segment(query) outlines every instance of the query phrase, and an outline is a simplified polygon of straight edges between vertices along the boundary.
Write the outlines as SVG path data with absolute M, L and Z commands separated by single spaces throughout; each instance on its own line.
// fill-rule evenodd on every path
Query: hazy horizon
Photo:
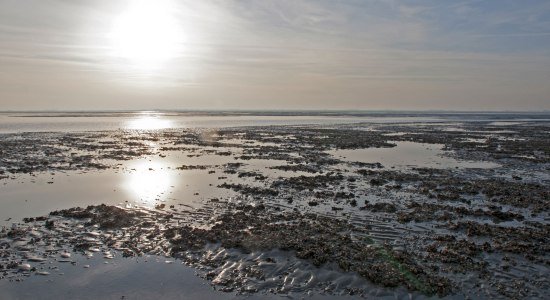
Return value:
M 409 113 L 416 114 L 497 114 L 549 114 L 550 110 L 457 110 L 449 109 L 445 110 L 441 109 L 420 109 L 416 110 L 384 109 L 375 110 L 363 109 L 245 109 L 230 109 L 218 109 L 214 108 L 208 109 L 156 109 L 75 109 L 71 110 L 59 109 L 39 109 L 5 110 L 0 110 L 0 113 L 8 114 L 11 113 L 34 113 L 38 114 L 43 113 L 152 113 L 150 114 L 159 113 L 256 113 L 305 113 L 336 114 L 340 113 L 345 114 L 347 113 L 352 114 L 405 114 Z
M 282 110 L 445 111 L 484 111 L 523 112 L 550 111 L 550 2 L 540 0 L 520 1 L 420 1 L 413 3 L 398 0 L 342 1 L 129 1 L 0 0 L 0 111 L 197 110 Z

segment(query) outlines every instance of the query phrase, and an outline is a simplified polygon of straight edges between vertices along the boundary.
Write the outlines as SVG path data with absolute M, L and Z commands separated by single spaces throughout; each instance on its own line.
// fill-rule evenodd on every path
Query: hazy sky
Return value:
M 384 109 L 533 110 L 550 109 L 550 0 L 523 0 L 449 1 L 350 0 L 303 1 L 291 0 L 196 1 L 140 0 L 0 0 L 0 110 L 21 109 L 271 109 Z

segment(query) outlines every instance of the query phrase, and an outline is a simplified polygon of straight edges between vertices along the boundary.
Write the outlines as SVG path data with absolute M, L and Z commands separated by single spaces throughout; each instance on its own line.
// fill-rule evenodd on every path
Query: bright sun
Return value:
M 181 49 L 183 33 L 177 20 L 173 13 L 175 10 L 171 2 L 167 0 L 152 1 L 144 0 L 136 0 L 130 2 L 128 9 L 116 18 L 110 35 L 112 42 L 113 56 L 126 59 L 136 66 L 149 68 L 158 66 L 175 57 Z

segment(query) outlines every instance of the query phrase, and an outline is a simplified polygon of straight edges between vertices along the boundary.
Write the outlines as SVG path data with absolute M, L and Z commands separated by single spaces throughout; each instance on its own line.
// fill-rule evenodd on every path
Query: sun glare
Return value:
M 130 196 L 137 200 L 138 199 L 144 204 L 148 206 L 154 205 L 157 200 L 162 200 L 165 198 L 168 191 L 173 183 L 173 178 L 165 163 L 146 160 L 142 160 L 130 165 L 131 172 L 126 175 L 126 179 L 123 186 Z
M 112 54 L 116 57 L 126 59 L 136 66 L 149 68 L 156 67 L 175 57 L 181 49 L 183 38 L 183 32 L 174 14 L 175 9 L 173 3 L 167 0 L 153 1 L 142 0 L 140 1 L 131 1 L 126 11 L 125 11 L 115 19 L 110 37 L 112 41 Z
M 169 128 L 172 126 L 170 120 L 159 118 L 161 117 L 148 116 L 144 116 L 129 121 L 126 127 L 129 129 L 138 130 L 155 130 Z

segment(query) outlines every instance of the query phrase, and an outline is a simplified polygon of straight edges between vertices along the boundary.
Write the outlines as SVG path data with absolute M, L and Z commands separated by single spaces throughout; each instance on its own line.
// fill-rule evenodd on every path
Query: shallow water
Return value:
M 35 264 L 40 268 L 44 268 L 50 275 L 31 275 L 24 280 L 15 283 L 7 280 L 0 280 L 1 300 L 32 299 L 48 300 L 59 299 L 180 299 L 184 300 L 189 299 L 289 299 L 298 298 L 300 295 L 282 297 L 275 294 L 239 295 L 215 290 L 210 284 L 198 276 L 194 268 L 184 265 L 180 261 L 168 258 L 156 256 L 150 256 L 135 258 L 118 258 L 106 260 L 99 255 L 90 258 L 77 255 L 71 258 L 74 263 L 61 262 L 50 264 Z M 312 300 L 337 299 L 345 300 L 354 298 L 349 296 L 312 294 L 307 297 Z M 386 298 L 392 298 L 390 294 Z
M 104 112 L 92 113 L 88 112 L 62 113 L 46 113 L 38 112 L 20 113 L 0 112 L 0 133 L 43 132 L 68 132 L 99 131 L 125 129 L 151 130 L 173 128 L 213 128 L 255 126 L 288 125 L 323 125 L 361 123 L 361 122 L 382 124 L 403 123 L 415 123 L 436 124 L 452 121 L 484 122 L 494 120 L 496 125 L 516 124 L 517 120 L 524 122 L 549 121 L 548 115 L 527 113 L 518 113 L 514 114 L 506 113 L 474 113 L 470 114 L 454 113 L 390 112 L 384 113 L 370 112 L 337 112 L 330 115 L 320 113 L 308 115 L 303 112 L 282 112 L 265 115 L 256 115 L 252 113 L 240 114 L 236 112 L 214 112 L 192 113 L 147 111 L 149 112 Z
M 267 293 L 240 295 L 235 292 L 231 293 L 219 291 L 214 288 L 206 281 L 198 276 L 196 269 L 185 265 L 181 261 L 163 257 L 149 255 L 144 257 L 104 259 L 100 254 L 90 257 L 75 255 L 70 258 L 73 263 L 66 262 L 38 263 L 32 264 L 41 270 L 50 274 L 46 275 L 33 274 L 20 281 L 0 280 L 1 300 L 34 299 L 42 300 L 67 299 L 156 299 L 233 299 L 237 300 L 276 299 L 304 299 L 304 295 L 300 293 L 290 293 L 282 295 Z M 365 283 L 355 275 L 349 275 L 338 278 L 338 273 L 327 270 L 308 280 L 312 286 L 323 280 L 334 280 L 334 284 L 347 284 L 355 281 L 357 286 Z M 306 295 L 307 299 L 316 300 L 324 300 L 335 299 L 344 300 L 357 298 L 352 296 L 312 293 Z M 288 276 L 293 280 L 302 279 L 304 276 L 309 278 L 314 270 L 302 262 L 307 269 Z M 394 295 L 385 291 L 373 289 L 379 299 L 395 299 Z M 258 254 L 246 255 L 234 254 L 247 258 Z M 270 282 L 266 281 L 264 285 L 269 286 Z M 232 271 L 232 267 L 227 270 Z
M 367 121 L 367 118 L 355 117 L 329 117 L 307 116 L 177 116 L 154 113 L 138 114 L 125 114 L 121 116 L 87 116 L 65 117 L 51 116 L 47 117 L 39 116 L 23 116 L 7 114 L 0 114 L 0 133 L 39 132 L 66 132 L 99 131 L 124 129 L 135 130 L 151 130 L 171 128 L 211 128 L 253 126 L 288 125 L 325 124 L 352 123 Z
M 165 258 L 152 256 L 146 257 L 110 260 L 106 260 L 98 256 L 91 258 L 86 258 L 78 255 L 72 258 L 75 264 L 61 262 L 42 265 L 51 275 L 32 275 L 24 281 L 15 283 L 7 280 L 0 281 L 1 299 L 13 299 L 136 299 L 209 299 L 221 297 L 224 293 L 213 290 L 205 281 L 195 275 L 195 270 L 180 263 L 167 264 Z M 55 265 L 60 270 L 51 270 Z M 90 265 L 86 269 L 84 265 Z M 39 268 L 41 264 L 36 264 Z M 185 293 L 180 292 L 185 289 Z
M 392 148 L 378 148 L 333 150 L 328 152 L 335 157 L 339 157 L 347 161 L 353 162 L 374 163 L 379 162 L 386 168 L 405 169 L 414 167 L 429 168 L 438 168 L 442 169 L 451 168 L 495 168 L 500 165 L 492 162 L 458 160 L 450 156 L 452 152 L 443 150 L 444 145 L 438 144 L 431 144 L 412 142 L 401 142 L 391 142 L 397 145 Z
M 371 148 L 347 150 L 329 150 L 330 158 L 343 160 L 322 165 L 318 158 L 326 148 L 318 149 L 310 145 L 302 145 L 300 130 L 315 128 L 334 128 L 326 124 L 366 121 L 364 117 L 335 117 L 299 116 L 267 117 L 203 116 L 199 117 L 160 115 L 149 113 L 145 116 L 97 117 L 39 117 L 6 119 L 5 115 L 0 116 L 0 132 L 27 130 L 53 130 L 74 131 L 124 128 L 153 130 L 189 126 L 183 119 L 192 120 L 195 127 L 217 127 L 284 124 L 296 125 L 311 122 L 323 125 L 298 127 L 296 131 L 279 131 L 238 129 L 224 137 L 222 129 L 205 133 L 200 142 L 220 142 L 222 147 L 175 144 L 182 149 L 159 151 L 162 146 L 171 146 L 179 135 L 168 135 L 172 140 L 153 142 L 147 134 L 139 131 L 135 135 L 114 134 L 103 139 L 127 139 L 144 142 L 153 152 L 129 160 L 107 161 L 114 169 L 85 171 L 79 170 L 10 175 L 0 180 L 0 224 L 9 227 L 23 218 L 45 215 L 54 210 L 105 204 L 153 209 L 160 204 L 164 212 L 179 211 L 194 211 L 190 216 L 200 221 L 209 221 L 216 209 L 216 203 L 265 204 L 283 211 L 296 211 L 319 214 L 348 222 L 362 228 L 369 228 L 369 238 L 381 244 L 386 242 L 396 247 L 405 247 L 404 237 L 414 234 L 449 233 L 448 229 L 434 230 L 434 220 L 400 224 L 396 222 L 395 212 L 374 212 L 366 205 L 384 203 L 395 205 L 397 212 L 406 212 L 411 201 L 449 204 L 450 209 L 458 205 L 467 209 L 488 208 L 482 195 L 466 196 L 458 201 L 428 200 L 425 195 L 419 195 L 415 185 L 406 182 L 394 190 L 396 183 L 390 180 L 380 186 L 370 180 L 378 175 L 358 175 L 360 165 L 349 162 L 380 163 L 385 167 L 380 171 L 393 170 L 414 173 L 414 168 L 452 169 L 454 175 L 469 179 L 502 177 L 513 181 L 526 180 L 533 177 L 542 182 L 548 178 L 536 172 L 544 172 L 544 166 L 519 162 L 511 167 L 506 162 L 481 155 L 460 159 L 462 153 L 444 150 L 444 144 L 430 144 L 406 141 L 393 141 L 423 134 L 417 128 L 427 127 L 435 132 L 440 128 L 450 138 L 460 135 L 460 141 L 484 146 L 492 141 L 483 137 L 488 132 L 504 142 L 520 140 L 514 130 L 476 131 L 454 119 L 449 123 L 449 117 L 419 117 L 423 123 L 411 123 L 415 117 L 379 117 L 376 125 L 350 125 L 363 130 L 381 131 L 388 141 L 398 146 L 391 148 Z M 140 259 L 123 259 L 119 257 L 105 265 L 102 259 L 92 259 L 94 266 L 85 272 L 77 265 L 64 264 L 64 275 L 32 276 L 24 282 L 15 283 L 0 280 L 0 289 L 7 291 L 8 299 L 18 299 L 33 295 L 47 295 L 45 299 L 75 297 L 74 290 L 83 290 L 84 299 L 112 297 L 146 297 L 178 298 L 178 292 L 189 290 L 190 296 L 205 293 L 210 298 L 223 299 L 242 298 L 230 293 L 218 293 L 192 274 L 194 270 L 177 263 L 166 265 L 163 258 L 153 258 L 146 264 Z M 269 188 L 272 183 L 300 176 L 317 176 L 312 184 L 295 190 L 284 184 L 275 198 L 216 187 L 222 183 L 243 184 L 250 187 Z M 303 264 L 304 273 L 296 273 L 296 278 L 310 276 L 340 282 L 339 290 L 347 284 L 369 286 L 332 270 L 322 270 Z M 233 257 L 222 270 L 236 270 L 262 254 L 246 254 L 230 251 L 224 253 Z M 543 215 L 531 215 L 529 210 L 504 205 L 497 210 L 520 212 L 530 221 L 547 222 Z M 311 172 L 275 170 L 271 167 L 320 164 Z M 246 299 L 311 297 L 306 293 L 276 295 L 251 294 Z M 465 216 L 459 220 L 495 224 L 489 215 Z M 343 173 L 343 179 L 316 186 L 326 173 Z M 290 270 L 304 262 L 291 260 L 291 255 L 277 253 L 281 257 L 288 255 L 289 259 L 278 265 Z M 407 291 L 401 290 L 383 294 L 391 298 L 408 297 Z M 393 132 L 383 122 L 407 122 Z M 242 163 L 235 173 L 227 172 L 226 163 Z M 522 222 L 513 220 L 499 223 L 501 226 L 518 227 Z M 350 198 L 337 198 L 336 191 L 355 194 Z M 9 140 L 25 139 L 25 135 L 5 136 Z M 463 284 L 466 288 L 477 282 L 473 277 Z M 313 299 L 334 297 L 313 293 Z M 286 271 L 282 269 L 272 273 L 274 279 Z M 519 259 L 519 268 L 528 268 L 528 264 Z M 316 196 L 316 192 L 333 192 L 328 196 Z M 44 294 L 51 286 L 57 291 L 53 294 Z M 64 135 L 46 134 L 54 140 Z M 88 271 L 107 276 L 88 276 Z M 38 148 L 37 157 L 47 156 Z M 248 132 L 250 140 L 240 139 Z M 251 159 L 238 159 L 247 153 Z M 547 269 L 541 267 L 540 273 L 546 275 Z M 83 154 L 99 155 L 91 150 Z M 93 141 L 95 134 L 85 135 Z M 266 178 L 256 179 L 254 173 Z M 523 178 L 513 180 L 512 174 Z M 320 202 L 312 206 L 311 199 Z M 256 287 L 267 286 L 256 282 Z M 266 149 L 284 149 L 280 152 Z M 300 156 L 312 150 L 309 156 Z M 299 292 L 301 286 L 292 288 Z M 352 206 L 350 199 L 357 200 Z M 178 282 L 181 277 L 187 282 Z M 90 287 L 83 287 L 85 281 Z
M 188 152 L 166 151 L 164 157 L 154 155 L 117 163 L 117 168 L 97 171 L 72 171 L 31 174 L 19 174 L 0 181 L 0 193 L 2 199 L 0 203 L 0 225 L 8 225 L 21 220 L 25 217 L 45 215 L 54 210 L 102 204 L 128 206 L 141 206 L 151 208 L 158 204 L 173 205 L 190 209 L 202 207 L 209 199 L 235 197 L 236 193 L 230 190 L 217 188 L 220 183 L 242 181 L 237 174 L 223 173 L 225 164 L 236 162 L 232 156 L 223 156 L 212 154 L 198 154 L 194 151 Z M 269 169 L 274 166 L 284 165 L 286 161 L 269 159 L 252 159 L 241 162 L 240 171 L 258 172 L 271 177 L 311 176 L 311 173 L 285 171 Z M 203 167 L 203 169 L 180 170 L 181 165 Z M 254 180 L 247 180 L 249 184 L 255 185 Z

